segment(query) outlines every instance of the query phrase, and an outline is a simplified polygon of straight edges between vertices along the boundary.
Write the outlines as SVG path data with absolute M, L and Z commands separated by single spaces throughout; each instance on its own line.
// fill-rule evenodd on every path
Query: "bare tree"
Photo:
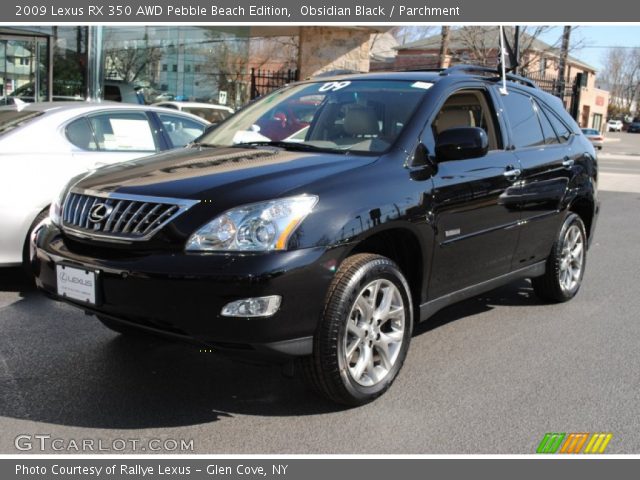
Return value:
M 159 47 L 151 45 L 147 34 L 145 33 L 142 42 L 138 42 L 134 45 L 123 44 L 120 42 L 111 42 L 112 39 L 106 38 L 104 43 L 108 46 L 105 50 L 105 63 L 107 72 L 107 76 L 133 83 L 147 73 L 148 68 L 158 62 L 162 56 L 162 52 Z M 114 44 L 119 46 L 116 48 L 108 48 L 109 44 Z
M 452 49 L 451 54 L 456 61 L 470 62 L 487 66 L 493 66 L 497 65 L 499 54 L 499 27 L 493 26 L 465 26 L 456 30 L 455 34 L 458 45 L 457 49 Z M 531 52 L 540 48 L 539 38 L 552 27 L 546 26 L 526 26 L 520 28 L 520 56 L 518 60 L 521 68 L 525 70 L 536 58 Z M 505 26 L 506 36 L 513 45 L 514 28 Z M 548 50 L 553 50 L 554 46 L 549 45 Z
M 610 49 L 604 54 L 603 63 L 603 68 L 598 77 L 598 80 L 602 87 L 610 90 L 610 109 L 614 115 L 634 113 L 631 110 L 636 102 L 640 99 L 640 48 L 627 48 L 615 47 Z
M 268 68 L 274 70 L 281 70 L 296 69 L 297 65 L 299 48 L 299 36 L 276 36 L 274 37 L 253 37 L 250 42 L 249 53 L 251 60 L 251 66 L 254 68 Z
M 213 53 L 210 57 L 210 62 L 208 72 L 211 78 L 217 85 L 216 91 L 225 91 L 229 92 L 233 103 L 246 90 L 248 67 L 248 56 L 244 50 L 235 42 L 226 41 L 216 43 L 213 49 Z

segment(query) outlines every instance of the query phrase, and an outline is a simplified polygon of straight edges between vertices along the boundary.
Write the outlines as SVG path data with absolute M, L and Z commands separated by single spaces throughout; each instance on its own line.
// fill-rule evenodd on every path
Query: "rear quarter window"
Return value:
M 82 150 L 91 151 L 96 151 L 98 148 L 93 131 L 88 121 L 85 117 L 81 117 L 68 124 L 65 131 L 67 139 L 74 145 Z

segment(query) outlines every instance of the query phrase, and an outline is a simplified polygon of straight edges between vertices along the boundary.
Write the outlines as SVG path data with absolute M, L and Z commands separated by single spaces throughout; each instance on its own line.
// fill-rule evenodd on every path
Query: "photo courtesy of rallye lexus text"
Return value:
M 184 149 L 106 167 L 71 181 L 51 207 L 50 217 L 34 231 L 30 258 L 39 288 L 94 315 L 109 328 L 124 334 L 148 332 L 199 342 L 219 352 L 292 361 L 316 390 L 335 402 L 358 406 L 386 392 L 405 361 L 414 326 L 445 306 L 517 279 L 530 278 L 536 295 L 548 301 L 563 302 L 575 296 L 581 285 L 598 212 L 596 151 L 558 100 L 524 78 L 509 76 L 506 94 L 494 70 L 458 65 L 442 71 L 345 75 L 296 83 L 269 94 L 246 107 Z

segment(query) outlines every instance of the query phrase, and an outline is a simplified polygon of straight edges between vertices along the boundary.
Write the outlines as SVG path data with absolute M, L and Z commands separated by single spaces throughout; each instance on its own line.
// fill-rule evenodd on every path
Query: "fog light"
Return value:
M 222 308 L 221 316 L 236 317 L 264 317 L 271 316 L 276 313 L 280 306 L 281 302 L 281 296 L 277 295 L 273 295 L 269 296 L 250 298 L 239 300 L 229 303 Z

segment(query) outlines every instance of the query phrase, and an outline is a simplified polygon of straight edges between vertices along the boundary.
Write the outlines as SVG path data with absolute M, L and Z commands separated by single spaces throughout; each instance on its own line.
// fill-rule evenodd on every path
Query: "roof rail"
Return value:
M 447 69 L 443 68 L 439 68 L 433 67 L 435 68 L 421 68 L 405 69 L 399 71 L 406 72 L 435 72 L 437 73 L 442 72 Z
M 440 75 L 445 76 L 454 73 L 484 74 L 487 75 L 496 76 L 496 80 L 500 78 L 498 70 L 490 67 L 464 64 L 458 64 L 441 71 Z M 506 76 L 508 80 L 521 83 L 532 88 L 538 89 L 539 88 L 535 82 L 525 77 L 513 74 L 507 74 Z

